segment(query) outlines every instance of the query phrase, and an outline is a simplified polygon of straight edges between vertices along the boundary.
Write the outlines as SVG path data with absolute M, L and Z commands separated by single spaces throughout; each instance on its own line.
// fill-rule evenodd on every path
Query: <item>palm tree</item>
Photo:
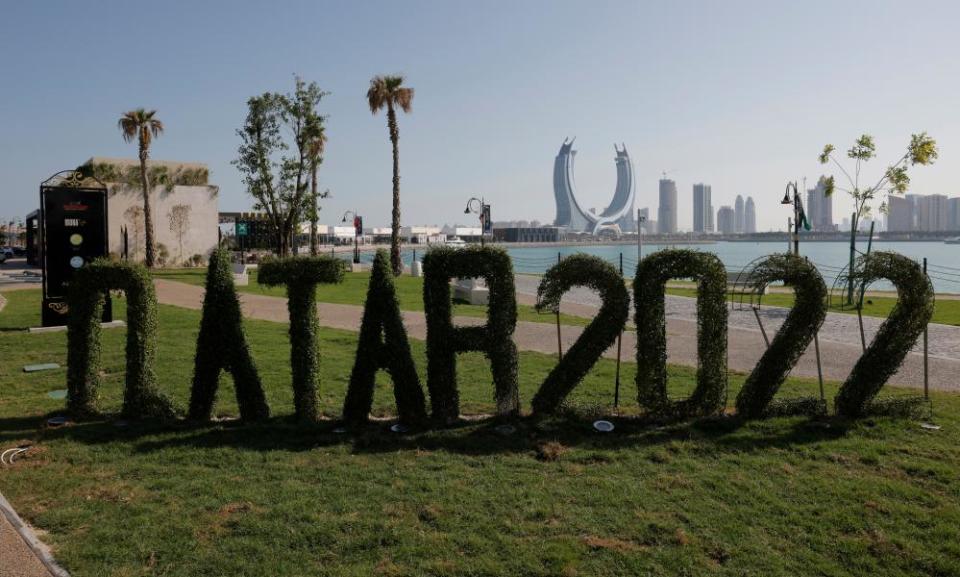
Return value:
M 117 123 L 125 142 L 130 142 L 137 138 L 138 143 L 142 191 L 143 197 L 143 212 L 145 227 L 145 263 L 148 268 L 153 268 L 155 261 L 155 243 L 146 164 L 152 139 L 158 137 L 163 131 L 163 123 L 154 117 L 156 110 L 147 111 L 142 108 L 125 112 Z
M 317 234 L 319 214 L 318 198 L 326 197 L 326 194 L 319 194 L 317 188 L 317 176 L 319 164 L 322 163 L 325 147 L 327 140 L 325 133 L 324 127 L 320 124 L 311 138 L 307 147 L 311 172 L 311 194 L 312 204 L 310 212 L 310 254 L 314 256 L 318 255 L 318 241 Z
M 371 79 L 367 97 L 371 113 L 375 114 L 386 106 L 389 132 L 393 151 L 393 197 L 391 247 L 391 266 L 395 275 L 400 275 L 402 271 L 402 263 L 400 257 L 400 231 L 399 162 L 398 143 L 399 135 L 396 114 L 397 105 L 406 113 L 411 112 L 414 89 L 403 86 L 404 76 L 376 76 Z

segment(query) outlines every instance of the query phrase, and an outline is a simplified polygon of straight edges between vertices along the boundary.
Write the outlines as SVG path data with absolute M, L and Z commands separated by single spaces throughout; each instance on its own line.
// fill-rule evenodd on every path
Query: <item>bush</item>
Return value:
M 356 355 L 343 410 L 344 420 L 357 425 L 366 422 L 372 406 L 376 374 L 379 369 L 387 370 L 394 384 L 394 393 L 400 422 L 412 424 L 422 424 L 426 419 L 425 399 L 413 359 L 397 298 L 388 252 L 382 249 L 377 251 L 373 262 L 360 330 Z
M 71 280 L 68 301 L 69 310 L 67 346 L 67 402 L 68 410 L 77 418 L 96 415 L 101 369 L 101 320 L 104 303 L 104 294 L 111 289 L 123 290 L 127 297 L 126 367 L 124 397 L 122 414 L 128 418 L 172 418 L 175 414 L 172 404 L 158 389 L 153 365 L 156 354 L 157 304 L 152 279 L 144 266 L 123 261 L 114 262 L 104 259 L 98 259 L 77 270 Z
M 597 257 L 579 253 L 564 259 L 546 272 L 538 288 L 537 310 L 558 310 L 562 296 L 574 286 L 583 286 L 594 290 L 600 294 L 602 304 L 596 316 L 549 374 L 532 400 L 534 414 L 549 414 L 555 412 L 570 392 L 578 385 L 604 352 L 616 339 L 623 329 L 629 315 L 629 295 L 622 277 L 615 267 Z
M 189 418 L 197 420 L 209 420 L 212 416 L 221 370 L 228 370 L 233 378 L 237 401 L 242 419 L 251 421 L 269 418 L 269 410 L 259 376 L 244 333 L 240 303 L 234 284 L 229 252 L 223 249 L 216 249 L 212 253 L 209 261 L 202 315 L 196 348 L 189 414 Z
M 857 362 L 835 399 L 837 413 L 849 417 L 859 417 L 869 413 L 911 413 L 917 404 L 915 399 L 905 401 L 895 399 L 879 402 L 873 400 L 890 377 L 896 372 L 932 317 L 934 306 L 934 290 L 930 280 L 917 263 L 899 254 L 887 252 L 874 252 L 860 258 L 853 276 L 854 282 L 866 285 L 880 279 L 886 279 L 893 283 L 899 293 L 897 303 L 876 334 L 873 341 Z M 900 409 L 892 405 L 904 405 Z
M 428 378 L 427 384 L 431 400 L 433 418 L 449 424 L 459 418 L 459 401 L 456 372 L 456 353 L 468 351 L 482 351 L 491 362 L 498 415 L 513 415 L 519 413 L 518 372 L 517 350 L 512 338 L 517 318 L 515 287 L 511 260 L 507 253 L 500 248 L 468 246 L 463 248 L 437 247 L 429 249 L 423 259 L 424 279 L 424 302 L 427 326 Z M 454 327 L 452 323 L 450 284 L 451 278 L 479 278 L 485 278 L 489 291 L 489 302 L 486 326 L 476 327 Z
M 291 363 L 296 417 L 301 421 L 316 422 L 320 417 L 318 396 L 319 382 L 319 343 L 318 334 L 319 326 L 316 308 L 316 284 L 342 282 L 345 266 L 344 260 L 327 256 L 309 256 L 311 257 L 268 258 L 261 263 L 257 275 L 258 283 L 267 286 L 286 285 L 290 323 Z
M 776 280 L 794 288 L 795 294 L 794 306 L 758 363 L 746 380 L 736 400 L 737 413 L 747 418 L 802 413 L 808 414 L 825 412 L 826 408 L 821 400 L 812 398 L 784 400 L 774 403 L 773 398 L 793 367 L 804 353 L 820 328 L 826 315 L 826 305 L 827 289 L 819 272 L 807 259 L 790 254 L 774 254 L 762 261 L 750 272 L 747 282 L 758 292 L 762 292 L 765 287 Z
M 656 416 L 675 418 L 715 414 L 723 409 L 727 385 L 727 336 L 726 273 L 721 261 L 713 254 L 688 250 L 662 250 L 647 257 L 639 263 L 634 282 L 635 319 L 637 331 L 637 347 L 636 351 L 638 402 Z M 692 278 L 697 280 L 697 307 L 698 329 L 697 333 L 698 361 L 696 388 L 688 399 L 677 401 L 670 400 L 667 393 L 667 352 L 665 306 L 665 286 L 667 281 L 676 278 Z

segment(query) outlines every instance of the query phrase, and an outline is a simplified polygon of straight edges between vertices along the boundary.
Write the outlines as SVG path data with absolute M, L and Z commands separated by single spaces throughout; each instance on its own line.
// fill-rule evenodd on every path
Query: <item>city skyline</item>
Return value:
M 152 145 L 151 159 L 207 163 L 220 189 L 220 205 L 224 211 L 250 210 L 252 203 L 234 166 L 247 99 L 264 91 L 291 91 L 295 73 L 331 92 L 321 103 L 329 139 L 319 185 L 333 194 L 321 203 L 321 219 L 329 223 L 353 209 L 377 226 L 390 222 L 391 155 L 383 118 L 371 116 L 363 95 L 372 74 L 402 72 L 417 94 L 412 113 L 400 118 L 403 224 L 464 222 L 463 203 L 472 196 L 487 198 L 499 218 L 552 220 L 550 161 L 565 134 L 591 144 L 576 160 L 583 206 L 604 208 L 615 185 L 607 146 L 624 142 L 633 156 L 636 206 L 657 209 L 659 180 L 665 171 L 683 193 L 677 200 L 677 229 L 692 229 L 692 184 L 711 183 L 713 205 L 732 204 L 737 194 L 755 197 L 759 230 L 784 229 L 789 210 L 778 205 L 786 181 L 815 181 L 825 170 L 815 159 L 828 141 L 843 151 L 862 133 L 874 134 L 879 157 L 865 168 L 865 177 L 874 179 L 903 152 L 911 134 L 926 130 L 940 143 L 941 157 L 935 165 L 911 170 L 911 193 L 952 195 L 959 175 L 960 121 L 943 95 L 960 88 L 960 42 L 950 26 L 960 18 L 960 5 L 928 1 L 912 7 L 909 27 L 903 24 L 901 4 L 876 1 L 865 11 L 853 4 L 819 1 L 787 6 L 758 2 L 667 4 L 610 2 L 586 9 L 578 2 L 534 2 L 494 7 L 413 1 L 402 6 L 376 1 L 360 4 L 285 3 L 283 10 L 267 10 L 251 2 L 182 4 L 152 15 L 151 26 L 165 31 L 163 41 L 142 43 L 137 11 L 111 0 L 91 7 L 65 2 L 10 4 L 0 27 L 0 57 L 7 81 L 0 118 L 5 128 L 0 147 L 4 175 L 2 216 L 18 218 L 36 208 L 39 183 L 56 171 L 75 167 L 91 156 L 135 158 L 137 149 L 121 140 L 115 122 L 122 112 L 141 106 L 157 110 L 167 129 Z M 817 43 L 782 42 L 782 29 L 818 30 Z M 850 50 L 847 21 L 874 31 Z M 285 32 L 278 42 L 248 31 L 252 22 Z M 796 82 L 813 77 L 829 91 L 796 91 Z M 837 218 L 852 211 L 850 199 L 838 193 L 833 209 Z M 897 69 L 897 79 L 865 94 L 863 87 Z M 58 42 L 35 43 L 34 31 L 47 30 Z M 110 35 L 88 35 L 91 29 L 110 29 Z M 610 37 L 623 39 L 612 51 Z

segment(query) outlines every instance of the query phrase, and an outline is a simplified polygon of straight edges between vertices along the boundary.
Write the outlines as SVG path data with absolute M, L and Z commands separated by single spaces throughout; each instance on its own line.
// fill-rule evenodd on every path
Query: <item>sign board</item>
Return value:
M 68 313 L 67 296 L 71 280 L 75 272 L 96 258 L 106 256 L 108 252 L 107 207 L 107 191 L 105 186 L 74 171 L 68 171 L 54 176 L 43 183 L 40 188 L 40 255 L 43 277 L 42 326 L 59 326 L 67 324 Z M 112 318 L 109 294 L 104 308 L 103 321 L 108 323 Z
M 236 236 L 247 236 L 249 231 L 248 227 L 248 223 L 244 222 L 236 222 Z
M 482 224 L 482 233 L 488 233 L 492 231 L 493 222 L 491 218 L 491 211 L 490 204 L 483 204 L 482 211 L 480 219 Z

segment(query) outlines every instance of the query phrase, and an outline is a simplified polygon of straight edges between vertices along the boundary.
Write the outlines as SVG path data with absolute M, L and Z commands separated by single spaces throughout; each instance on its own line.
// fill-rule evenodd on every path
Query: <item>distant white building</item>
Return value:
M 736 213 L 734 209 L 728 206 L 723 206 L 718 210 L 717 219 L 718 232 L 726 235 L 735 234 L 736 230 Z
M 751 195 L 746 198 L 745 211 L 745 215 L 744 232 L 748 234 L 752 234 L 757 232 L 756 219 L 756 210 L 755 203 Z

